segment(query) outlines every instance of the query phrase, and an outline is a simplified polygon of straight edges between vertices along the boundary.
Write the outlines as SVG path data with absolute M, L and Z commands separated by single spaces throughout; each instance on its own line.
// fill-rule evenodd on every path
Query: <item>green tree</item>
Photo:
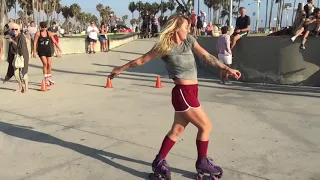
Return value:
M 134 11 L 138 10 L 137 9 L 137 4 L 136 6 L 135 2 L 131 1 L 133 2 L 130 2 L 128 8 L 129 10 L 132 14 L 132 19 L 134 19 L 134 13 L 133 15 Z

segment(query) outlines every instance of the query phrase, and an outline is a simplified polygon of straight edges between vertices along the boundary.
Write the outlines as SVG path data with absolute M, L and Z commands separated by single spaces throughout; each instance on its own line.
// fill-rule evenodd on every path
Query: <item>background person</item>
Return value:
M 52 34 L 53 35 L 55 40 L 58 45 L 59 43 L 59 35 L 60 37 L 59 32 L 60 34 L 59 29 L 59 28 L 57 24 L 55 23 L 57 22 L 53 22 L 52 25 L 53 26 L 48 29 Z M 57 57 L 61 58 L 59 57 L 61 57 L 61 53 L 60 51 L 55 44 L 51 44 L 53 45 L 56 56 Z
M 318 8 L 317 7 L 314 11 L 314 16 L 306 20 L 305 24 L 307 28 L 303 37 L 300 47 L 301 49 L 305 49 L 305 44 L 310 33 L 315 34 L 313 35 L 318 36 L 320 28 L 320 9 Z
M 229 29 L 228 26 L 225 26 L 221 28 L 222 35 L 218 37 L 216 46 L 218 54 L 218 59 L 227 66 L 230 67 L 232 63 L 232 52 L 230 46 L 230 37 L 227 33 Z M 228 79 L 228 73 L 223 70 L 220 70 L 219 76 L 222 84 L 230 84 L 229 80 Z
M 247 36 L 250 30 L 250 17 L 246 15 L 246 9 L 244 7 L 240 7 L 239 12 L 240 10 L 240 15 L 236 20 L 236 25 L 231 46 L 231 48 L 232 50 L 235 46 L 238 40 L 244 36 Z
M 57 47 L 60 51 L 62 51 L 61 50 L 54 37 L 52 33 L 47 30 L 47 25 L 46 21 L 40 22 L 40 31 L 37 32 L 35 36 L 34 47 L 33 52 L 35 58 L 37 53 L 43 65 L 43 72 L 44 78 L 46 82 L 46 85 L 50 86 L 55 84 L 55 81 L 52 80 L 52 73 L 51 69 L 52 65 L 52 57 L 51 42 L 53 42 Z
M 98 34 L 99 30 L 98 29 L 95 25 L 95 22 L 91 22 L 91 24 L 92 25 L 88 26 L 87 30 L 88 36 L 89 46 L 88 53 L 90 54 L 93 53 L 91 52 L 96 53 L 95 50 L 95 46 L 98 39 Z
M 8 42 L 9 40 L 8 61 L 8 68 L 7 73 L 5 77 L 4 82 L 7 81 L 14 75 L 18 83 L 19 88 L 15 91 L 26 93 L 28 90 L 28 74 L 27 76 L 28 70 L 29 58 L 29 54 L 27 46 L 26 39 L 24 35 L 20 33 L 20 25 L 14 23 L 10 25 L 11 29 L 12 35 L 8 34 L 7 37 Z M 24 67 L 22 68 L 18 68 L 14 67 L 13 62 L 15 58 L 16 55 L 22 56 L 24 59 Z M 24 83 L 24 88 L 22 85 L 22 80 Z
M 105 23 L 101 23 L 100 29 L 98 30 L 100 30 L 99 34 L 100 32 L 99 38 L 101 42 L 102 46 L 104 52 L 108 52 L 109 51 L 108 48 L 108 39 L 107 35 L 108 29 Z

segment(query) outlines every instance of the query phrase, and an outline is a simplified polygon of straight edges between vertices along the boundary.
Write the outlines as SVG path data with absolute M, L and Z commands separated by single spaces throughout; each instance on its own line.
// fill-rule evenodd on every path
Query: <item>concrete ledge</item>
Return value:
M 245 37 L 239 40 L 233 52 L 234 56 L 232 67 L 239 69 L 242 73 L 242 77 L 240 80 L 244 82 L 267 83 L 274 84 L 295 85 L 316 86 L 320 86 L 320 51 L 319 49 L 320 39 L 313 37 L 309 37 L 305 47 L 308 49 L 302 50 L 299 48 L 301 40 L 299 38 L 294 42 L 291 41 L 289 36 L 272 36 L 264 37 Z M 199 37 L 198 40 L 199 44 L 212 54 L 217 56 L 216 47 L 215 47 L 217 38 L 213 37 Z M 211 72 L 217 74 L 218 70 L 210 67 L 198 59 L 199 65 Z
M 59 44 L 62 50 L 62 54 L 66 55 L 67 54 L 75 54 L 86 53 L 87 51 L 88 43 L 85 38 L 60 38 L 60 40 Z M 138 35 L 135 33 L 131 33 L 125 35 L 113 38 L 110 38 L 108 42 L 109 44 L 109 49 L 112 49 L 132 41 L 138 38 Z M 7 40 L 3 39 L 4 44 L 3 42 L 4 51 L 3 55 L 0 54 L 0 60 L 6 60 L 7 58 L 8 44 Z M 96 52 L 101 51 L 101 46 L 99 40 L 96 44 L 95 50 L 98 51 Z M 30 42 L 31 41 L 27 39 L 28 46 L 29 52 L 31 49 Z

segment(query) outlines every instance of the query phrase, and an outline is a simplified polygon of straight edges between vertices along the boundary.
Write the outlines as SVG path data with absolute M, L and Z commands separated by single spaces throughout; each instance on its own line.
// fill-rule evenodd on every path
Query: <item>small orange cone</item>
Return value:
M 157 77 L 156 86 L 154 87 L 158 88 L 162 88 L 163 87 L 160 79 L 160 76 Z
M 44 78 L 42 81 L 42 82 L 40 91 L 44 91 L 43 92 L 48 90 L 46 86 L 46 82 Z
M 113 88 L 112 83 L 110 77 L 107 78 L 106 88 Z

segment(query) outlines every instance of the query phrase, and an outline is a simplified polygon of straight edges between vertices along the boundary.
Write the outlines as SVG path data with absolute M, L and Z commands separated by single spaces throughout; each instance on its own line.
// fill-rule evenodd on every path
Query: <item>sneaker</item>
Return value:
M 295 41 L 296 37 L 293 37 L 291 39 L 293 43 Z
M 225 81 L 225 83 L 223 84 L 230 85 L 233 83 L 229 81 Z
M 301 44 L 300 47 L 300 49 L 306 49 L 304 44 Z

